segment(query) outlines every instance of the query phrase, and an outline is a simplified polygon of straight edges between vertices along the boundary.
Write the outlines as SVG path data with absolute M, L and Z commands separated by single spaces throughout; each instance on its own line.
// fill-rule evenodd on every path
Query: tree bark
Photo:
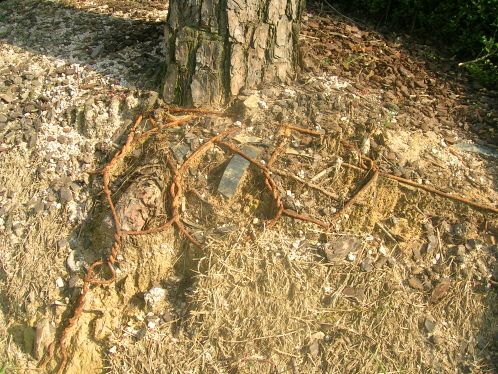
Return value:
M 262 82 L 289 82 L 294 76 L 297 64 L 297 41 L 300 22 L 305 0 L 171 0 L 165 31 L 166 51 L 166 69 L 163 81 L 163 98 L 165 102 L 197 107 L 220 107 L 226 105 L 244 88 L 254 88 Z

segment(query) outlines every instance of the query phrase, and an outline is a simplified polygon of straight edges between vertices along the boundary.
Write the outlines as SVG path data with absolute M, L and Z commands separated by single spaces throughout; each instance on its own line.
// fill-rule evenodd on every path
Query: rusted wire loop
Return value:
M 274 122 L 274 124 L 279 126 L 283 127 L 303 133 L 319 136 L 328 137 L 328 134 L 315 131 L 290 125 L 277 122 Z
M 269 167 L 273 165 L 273 164 L 276 160 L 282 150 L 286 145 L 287 144 L 287 140 L 283 140 L 279 145 L 273 152 L 267 164 L 268 166 Z
M 316 219 L 292 212 L 284 209 L 274 181 L 268 168 L 258 161 L 252 158 L 243 152 L 229 144 L 221 141 L 215 142 L 220 145 L 228 148 L 235 153 L 240 155 L 258 167 L 264 172 L 266 179 L 268 187 L 273 196 L 276 201 L 277 207 L 277 214 L 275 218 L 271 221 L 267 227 L 270 227 L 275 224 L 278 219 L 282 214 L 305 221 L 311 222 L 315 224 L 319 225 L 327 229 L 329 226 L 325 223 Z
M 378 170 L 372 168 L 373 172 L 371 178 L 363 185 L 343 207 L 331 218 L 331 223 L 338 219 L 345 211 L 348 208 L 356 201 L 358 197 L 366 191 L 377 179 L 379 174 Z
M 139 231 L 122 231 L 122 235 L 144 235 L 149 234 L 156 233 L 160 232 L 164 230 L 168 227 L 172 225 L 175 220 L 176 219 L 171 219 L 162 225 L 157 227 L 145 230 Z
M 201 244 L 195 240 L 179 220 L 179 200 L 182 194 L 181 175 L 191 160 L 205 150 L 216 140 L 239 128 L 234 127 L 212 138 L 200 147 L 178 168 L 167 154 L 167 164 L 173 174 L 170 192 L 172 199 L 171 204 L 172 216 L 170 220 L 158 227 L 146 230 L 121 232 L 121 226 L 111 194 L 110 186 L 110 173 L 117 162 L 129 152 L 133 144 L 140 141 L 154 133 L 165 128 L 179 125 L 197 118 L 196 116 L 190 116 L 158 126 L 152 121 L 155 127 L 136 137 L 137 130 L 145 115 L 148 112 L 141 113 L 130 130 L 126 140 L 120 151 L 116 152 L 106 166 L 99 170 L 86 172 L 92 175 L 102 175 L 103 181 L 103 191 L 110 208 L 115 227 L 114 240 L 107 260 L 99 260 L 90 265 L 84 279 L 83 289 L 72 316 L 63 330 L 58 341 L 62 359 L 57 374 L 63 373 L 67 364 L 68 356 L 65 347 L 65 343 L 71 330 L 81 315 L 85 304 L 90 284 L 108 284 L 113 282 L 117 276 L 114 266 L 121 241 L 123 235 L 141 235 L 159 232 L 174 224 L 193 244 L 201 248 Z M 197 109 L 187 109 L 175 108 L 169 112 L 185 112 L 207 114 L 212 114 L 230 117 L 235 117 L 235 114 Z M 97 279 L 93 277 L 95 267 L 106 264 L 111 274 L 110 279 Z M 52 357 L 55 344 L 55 342 L 51 343 L 50 357 Z
M 131 129 L 128 135 L 125 143 L 120 151 L 116 152 L 111 160 L 103 169 L 95 171 L 87 171 L 87 174 L 93 175 L 102 174 L 109 170 L 114 166 L 118 159 L 122 157 L 128 150 L 132 142 L 133 142 L 136 131 L 144 116 L 140 115 Z
M 169 205 L 171 217 L 163 224 L 157 227 L 138 231 L 122 231 L 120 221 L 115 208 L 111 193 L 110 184 L 111 173 L 116 163 L 130 152 L 134 144 L 155 133 L 168 127 L 176 126 L 199 117 L 192 115 L 159 126 L 152 120 L 153 128 L 137 136 L 138 129 L 148 111 L 141 114 L 129 131 L 125 143 L 121 148 L 101 170 L 87 172 L 92 175 L 102 175 L 103 183 L 103 191 L 110 208 L 115 229 L 113 236 L 114 241 L 106 260 L 99 260 L 90 265 L 84 279 L 82 292 L 71 317 L 62 331 L 58 341 L 62 359 L 57 374 L 63 373 L 68 360 L 65 344 L 71 330 L 77 322 L 83 311 L 91 284 L 109 284 L 116 280 L 116 271 L 114 267 L 123 235 L 142 235 L 160 232 L 173 225 L 195 246 L 203 249 L 203 245 L 194 238 L 180 220 L 180 202 L 183 192 L 182 184 L 183 180 L 183 175 L 190 164 L 213 144 L 217 144 L 243 157 L 261 170 L 265 178 L 265 185 L 274 200 L 276 211 L 274 218 L 268 223 L 267 228 L 273 226 L 283 215 L 309 222 L 324 227 L 328 232 L 331 222 L 327 223 L 314 218 L 305 216 L 285 208 L 276 183 L 272 176 L 272 172 L 290 177 L 329 196 L 334 197 L 333 193 L 289 173 L 280 171 L 271 167 L 287 143 L 287 139 L 283 139 L 277 148 L 275 148 L 267 164 L 260 162 L 228 143 L 222 141 L 222 138 L 240 127 L 233 127 L 209 139 L 193 152 L 181 165 L 177 166 L 170 155 L 166 154 L 167 165 L 172 174 L 171 181 L 168 191 L 171 199 Z M 346 149 L 358 153 L 361 167 L 343 163 L 342 167 L 351 167 L 371 175 L 369 179 L 339 211 L 331 218 L 332 222 L 341 216 L 348 207 L 377 180 L 379 176 L 393 179 L 452 199 L 461 201 L 478 208 L 498 213 L 498 209 L 473 202 L 466 199 L 439 191 L 431 187 L 385 173 L 379 172 L 375 162 L 366 156 L 361 155 L 358 150 L 345 140 L 341 140 L 340 144 Z M 200 115 L 216 115 L 228 117 L 237 117 L 234 113 L 196 109 L 170 108 L 166 112 L 173 113 L 196 113 Z M 286 124 L 276 123 L 276 125 L 292 130 L 316 136 L 327 137 L 327 134 Z M 107 265 L 111 276 L 106 279 L 96 279 L 95 268 L 102 265 Z M 56 344 L 52 343 L 50 347 L 50 358 Z
M 145 132 L 139 136 L 135 139 L 133 140 L 137 142 L 141 141 L 145 138 L 149 137 L 150 136 L 154 133 L 166 128 L 178 126 L 179 125 L 193 120 L 199 117 L 195 116 L 190 116 L 182 119 L 166 123 L 160 126 L 157 126 Z
M 390 174 L 378 171 L 378 175 L 390 179 L 392 179 L 405 184 L 434 193 L 441 196 L 454 200 L 459 201 L 474 207 L 487 211 L 498 213 L 498 209 L 497 208 L 478 203 L 465 198 L 459 197 L 459 196 L 443 192 L 432 187 L 415 182 L 404 178 L 395 176 Z M 361 171 L 368 171 L 363 168 L 347 163 L 342 163 L 342 167 L 343 166 L 355 169 Z
M 285 209 L 283 209 L 282 214 L 286 215 L 293 218 L 299 219 L 304 221 L 308 221 L 318 225 L 325 228 L 327 231 L 329 227 L 329 225 L 322 221 L 296 213 L 292 211 Z
M 229 113 L 222 111 L 216 111 L 201 109 L 193 108 L 187 109 L 189 108 L 169 108 L 166 110 L 170 113 L 191 113 L 210 114 L 217 115 L 227 117 L 236 117 L 239 116 L 235 113 Z

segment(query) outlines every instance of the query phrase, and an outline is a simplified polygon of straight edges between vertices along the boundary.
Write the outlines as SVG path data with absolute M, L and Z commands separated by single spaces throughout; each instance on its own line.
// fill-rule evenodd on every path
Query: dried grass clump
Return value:
M 67 252 L 56 243 L 63 238 L 68 225 L 61 214 L 70 215 L 64 208 L 55 209 L 43 214 L 32 214 L 38 192 L 48 188 L 48 178 L 39 178 L 35 171 L 39 165 L 25 151 L 13 149 L 7 154 L 2 155 L 0 174 L 0 190 L 3 196 L 3 207 L 7 212 L 0 228 L 0 346 L 4 348 L 0 354 L 0 372 L 12 367 L 14 362 L 20 362 L 27 367 L 35 366 L 32 362 L 26 362 L 25 352 L 32 354 L 35 334 L 33 327 L 38 319 L 48 310 L 47 306 L 58 300 L 64 301 L 65 296 L 56 285 L 55 280 L 65 274 L 64 263 Z M 15 199 L 5 199 L 7 192 L 15 194 Z M 51 311 L 56 316 L 61 311 L 52 307 Z
M 314 235 L 308 223 L 294 224 L 288 219 L 283 219 L 282 224 L 264 233 L 254 242 L 238 240 L 211 242 L 199 264 L 200 271 L 189 296 L 190 307 L 180 329 L 153 333 L 133 346 L 123 346 L 123 351 L 110 359 L 115 365 L 121 360 L 119 368 L 128 372 L 164 373 L 168 372 L 209 373 L 385 373 L 390 372 L 425 373 L 448 372 L 470 361 L 474 366 L 481 362 L 485 371 L 488 364 L 476 344 L 480 336 L 490 338 L 498 329 L 491 321 L 497 310 L 492 293 L 483 292 L 472 270 L 463 273 L 452 265 L 444 270 L 455 278 L 450 291 L 438 304 L 429 304 L 430 292 L 415 291 L 405 283 L 410 274 L 403 264 L 367 272 L 360 271 L 359 261 L 368 256 L 366 245 L 358 255 L 356 261 L 333 266 L 322 261 L 313 242 L 304 240 L 305 235 Z M 364 289 L 364 296 L 355 298 L 345 296 L 344 287 Z M 435 329 L 429 333 L 424 325 L 427 317 L 437 321 Z M 290 236 L 290 226 L 297 234 L 301 228 L 301 237 Z

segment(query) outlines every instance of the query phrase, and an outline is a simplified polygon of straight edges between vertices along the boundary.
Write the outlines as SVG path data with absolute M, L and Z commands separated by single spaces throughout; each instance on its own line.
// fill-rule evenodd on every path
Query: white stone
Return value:
M 259 99 L 257 96 L 253 95 L 250 95 L 246 100 L 245 99 L 243 103 L 246 108 L 253 109 L 258 108 L 259 104 Z

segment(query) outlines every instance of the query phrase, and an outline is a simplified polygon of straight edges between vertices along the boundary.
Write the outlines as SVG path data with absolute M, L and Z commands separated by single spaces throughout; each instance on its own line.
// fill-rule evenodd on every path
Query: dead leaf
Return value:
M 451 284 L 451 280 L 448 278 L 443 278 L 433 291 L 431 297 L 429 301 L 431 303 L 435 303 L 437 302 L 444 297 L 449 289 Z

